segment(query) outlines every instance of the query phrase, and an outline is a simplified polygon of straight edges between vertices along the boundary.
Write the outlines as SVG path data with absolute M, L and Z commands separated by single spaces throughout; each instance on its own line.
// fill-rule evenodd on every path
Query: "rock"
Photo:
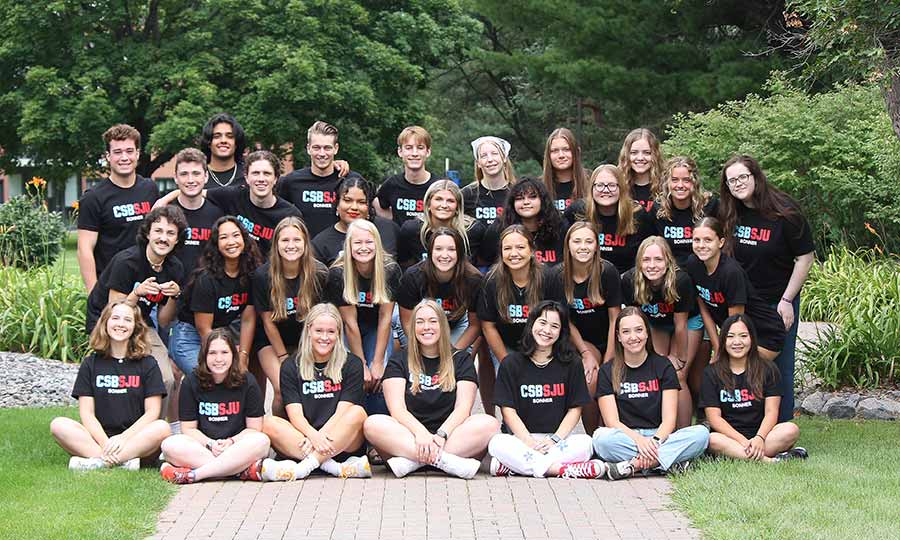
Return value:
M 821 414 L 823 408 L 827 402 L 832 396 L 832 394 L 819 391 L 817 391 L 804 398 L 801 404 L 801 411 L 810 415 L 817 415 Z
M 848 395 L 838 395 L 831 398 L 827 401 L 822 409 L 822 413 L 832 418 L 839 419 L 846 419 L 853 418 L 856 414 L 856 406 L 860 400 L 859 394 L 852 394 Z
M 881 398 L 867 398 L 860 401 L 857 406 L 857 411 L 860 417 L 865 419 L 886 420 L 895 420 L 900 419 L 900 403 L 891 399 Z

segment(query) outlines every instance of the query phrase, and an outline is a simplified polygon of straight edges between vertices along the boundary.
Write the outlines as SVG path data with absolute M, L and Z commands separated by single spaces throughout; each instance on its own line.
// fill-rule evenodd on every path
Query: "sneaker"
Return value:
M 244 470 L 238 475 L 238 479 L 245 481 L 262 481 L 261 473 L 262 465 L 263 460 L 261 459 L 253 462 Z
M 186 467 L 176 467 L 166 462 L 160 468 L 160 473 L 162 478 L 169 482 L 177 484 L 189 484 L 195 481 L 193 470 Z
M 393 457 L 386 460 L 387 465 L 397 478 L 402 478 L 415 471 L 423 467 L 424 465 L 416 461 L 402 457 Z
M 297 463 L 291 460 L 283 460 L 277 461 L 273 459 L 264 459 L 261 464 L 259 474 L 262 481 L 290 481 L 295 479 L 295 468 Z
M 623 461 L 612 464 L 608 464 L 607 476 L 609 480 L 618 480 L 628 478 L 634 475 L 634 469 L 630 461 Z
M 677 474 L 682 474 L 686 472 L 691 466 L 691 460 L 686 460 L 681 462 L 673 463 L 666 472 L 670 475 Z
M 497 477 L 510 476 L 515 476 L 516 474 L 508 467 L 502 463 L 496 458 L 492 456 L 490 464 L 490 474 Z
M 76 456 L 71 456 L 68 466 L 69 470 L 82 471 L 87 471 L 100 469 L 106 466 L 104 461 L 100 458 L 87 458 Z
M 119 465 L 119 469 L 120 468 L 130 471 L 136 471 L 140 469 L 140 458 L 135 457 Z
M 435 462 L 434 466 L 453 476 L 465 479 L 473 479 L 477 474 L 481 465 L 481 461 L 471 458 L 465 458 L 442 452 L 440 458 Z
M 385 461 L 379 454 L 374 446 L 370 446 L 367 452 L 368 461 L 372 466 L 376 466 L 385 465 Z
M 559 477 L 564 478 L 585 478 L 592 479 L 601 478 L 606 475 L 609 469 L 609 465 L 601 460 L 590 460 L 588 461 L 568 463 L 561 466 L 559 473 Z
M 808 453 L 806 449 L 802 447 L 796 447 L 787 451 L 777 454 L 773 459 L 777 462 L 786 461 L 795 459 L 799 459 L 803 460 L 808 458 Z
M 342 463 L 340 465 L 340 478 L 372 478 L 372 473 L 371 469 L 367 456 L 352 456 Z

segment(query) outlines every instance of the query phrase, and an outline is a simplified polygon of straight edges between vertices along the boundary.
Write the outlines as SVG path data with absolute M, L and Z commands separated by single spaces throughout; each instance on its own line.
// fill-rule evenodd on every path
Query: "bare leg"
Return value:
M 339 418 L 333 417 L 321 428 L 332 437 L 334 446 L 337 452 L 352 451 L 361 447 L 364 441 L 362 427 L 367 417 L 363 408 L 358 406 L 352 406 Z M 302 433 L 286 420 L 275 416 L 264 419 L 263 432 L 269 436 L 273 447 L 280 453 L 298 461 L 303 459 L 299 451 L 300 445 L 305 439 Z M 333 457 L 314 453 L 320 463 Z
M 272 385 L 274 394 L 272 404 L 272 414 L 282 418 L 286 417 L 281 395 L 279 379 L 281 366 L 282 362 L 279 360 L 271 346 L 266 346 L 258 351 L 258 358 L 259 364 L 265 376 Z M 261 384 L 264 382 L 260 380 Z
M 779 453 L 786 451 L 794 447 L 799 437 L 800 433 L 799 427 L 795 424 L 791 422 L 784 422 L 776 425 L 769 433 L 766 438 L 765 448 L 765 452 L 768 457 L 773 457 Z
M 489 441 L 500 430 L 500 422 L 495 418 L 486 414 L 475 414 L 470 416 L 457 427 L 450 435 L 444 446 L 444 450 L 449 453 L 460 457 L 481 459 L 486 452 Z
M 711 349 L 710 342 L 702 339 L 702 332 L 700 330 L 701 337 L 698 341 L 696 352 L 690 364 L 688 375 L 688 384 L 691 391 L 693 402 L 697 402 L 702 381 L 703 372 L 710 362 Z M 691 338 L 695 331 L 689 331 L 689 348 L 690 350 Z
M 364 424 L 365 437 L 371 444 L 375 446 L 381 456 L 385 459 L 396 456 L 403 457 L 417 462 L 417 455 L 414 435 L 405 427 L 388 415 L 374 415 L 369 417 Z
M 169 402 L 167 414 L 167 418 L 173 422 L 179 420 L 178 409 L 179 397 L 181 382 L 183 377 L 183 373 L 179 369 L 175 363 L 170 357 L 171 367 L 173 372 L 174 380 L 172 392 L 169 396 Z
M 494 389 L 496 377 L 492 361 L 486 340 L 481 339 L 481 344 L 474 350 L 477 350 L 477 368 L 479 380 L 479 391 L 485 413 L 491 416 L 495 416 L 494 397 Z
M 174 465 L 188 467 L 194 469 L 194 476 L 196 482 L 209 478 L 216 478 L 232 476 L 242 471 L 255 461 L 264 457 L 268 453 L 269 445 L 269 439 L 263 434 L 253 430 L 246 430 L 233 437 L 236 442 L 216 457 L 197 441 L 183 435 L 175 435 L 163 441 L 163 450 L 168 461 Z
M 714 453 L 738 460 L 749 460 L 744 447 L 741 443 L 720 433 L 710 433 L 709 442 L 709 449 Z M 772 461 L 771 457 L 765 456 L 760 460 L 768 463 Z
M 71 455 L 75 456 L 91 458 L 99 457 L 102 453 L 102 447 L 93 438 L 86 428 L 78 422 L 68 417 L 58 417 L 53 419 L 50 425 L 50 430 L 52 435 L 63 449 Z
M 601 424 L 602 420 L 600 417 L 598 402 L 592 399 L 589 403 L 582 405 L 582 423 L 586 433 L 591 434 Z M 599 371 L 594 373 L 590 382 L 587 382 L 589 396 L 595 396 Z M 599 360 L 600 365 L 602 365 L 603 357 L 602 353 L 591 343 L 586 341 L 584 343 Z
M 122 462 L 126 461 L 135 457 L 146 457 L 158 453 L 161 445 L 162 441 L 171 435 L 171 429 L 169 423 L 164 420 L 156 420 L 146 426 L 140 431 L 128 439 L 123 445 L 119 455 Z

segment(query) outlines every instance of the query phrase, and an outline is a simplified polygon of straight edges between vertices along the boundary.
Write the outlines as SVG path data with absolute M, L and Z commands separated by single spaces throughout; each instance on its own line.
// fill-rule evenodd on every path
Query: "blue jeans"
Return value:
M 709 431 L 704 425 L 694 425 L 677 430 L 670 435 L 658 448 L 660 468 L 667 471 L 673 464 L 689 460 L 699 456 L 707 449 L 709 438 Z M 630 460 L 638 455 L 638 449 L 634 441 L 621 430 L 614 428 L 600 427 L 593 433 L 593 446 L 595 452 L 601 460 L 613 463 Z M 635 431 L 646 437 L 651 437 L 656 433 L 656 429 L 636 429 Z
M 359 328 L 361 336 L 364 358 L 367 366 L 371 366 L 373 362 L 377 343 L 377 323 L 373 325 L 360 325 Z M 389 414 L 382 391 L 375 392 L 366 395 L 365 406 L 366 411 L 369 415 L 378 414 Z M 393 351 L 393 339 L 389 334 L 384 358 L 380 360 L 385 366 Z
M 169 353 L 171 357 L 180 370 L 186 375 L 190 374 L 198 364 L 198 358 L 201 347 L 201 340 L 198 332 L 194 326 L 188 323 L 181 321 L 176 321 L 172 328 L 171 335 L 169 341 Z
M 787 329 L 783 348 L 774 361 L 781 375 L 781 383 L 780 387 L 782 394 L 778 419 L 778 423 L 792 420 L 794 415 L 794 380 L 796 344 L 800 315 L 800 295 L 798 294 L 792 302 L 795 316 L 792 326 Z M 777 304 L 772 307 L 777 309 Z

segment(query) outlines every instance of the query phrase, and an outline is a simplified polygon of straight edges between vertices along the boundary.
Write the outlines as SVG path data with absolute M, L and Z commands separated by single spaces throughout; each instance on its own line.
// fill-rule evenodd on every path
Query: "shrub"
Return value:
M 56 212 L 49 212 L 43 199 L 46 180 L 36 177 L 26 184 L 26 194 L 15 197 L 0 206 L 0 262 L 5 266 L 17 266 L 23 268 L 29 268 L 52 265 L 62 250 L 62 245 L 66 231 L 62 216 Z
M 81 283 L 78 279 L 47 268 L 24 271 L 7 267 L 0 269 L 0 350 L 30 352 L 44 358 L 53 358 L 68 362 L 79 362 L 88 351 L 88 337 L 85 332 L 85 316 L 87 296 Z
M 844 386 L 869 387 L 896 382 L 900 364 L 900 264 L 898 258 L 877 256 L 873 251 L 852 251 L 843 247 L 831 250 L 823 264 L 814 264 L 802 295 L 801 315 L 804 319 L 834 322 L 835 326 L 825 330 L 814 343 L 802 343 L 801 350 L 805 367 L 831 389 Z
M 852 247 L 873 246 L 883 238 L 889 251 L 896 252 L 900 246 L 900 195 L 896 188 L 896 180 L 900 175 L 900 142 L 894 134 L 879 89 L 875 86 L 842 86 L 831 92 L 809 95 L 777 75 L 767 83 L 768 97 L 752 95 L 743 100 L 727 103 L 707 112 L 677 116 L 667 132 L 668 138 L 664 146 L 667 155 L 684 154 L 696 158 L 706 188 L 718 191 L 721 166 L 733 153 L 747 153 L 757 158 L 773 183 L 799 200 L 810 222 L 819 246 L 844 242 Z M 871 233 L 880 230 L 880 237 Z

